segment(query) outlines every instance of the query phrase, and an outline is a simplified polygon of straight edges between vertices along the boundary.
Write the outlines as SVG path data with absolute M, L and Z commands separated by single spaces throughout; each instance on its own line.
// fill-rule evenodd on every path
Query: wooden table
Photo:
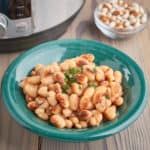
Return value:
M 131 126 L 125 130 L 116 135 L 103 140 L 99 140 L 94 142 L 80 143 L 74 143 L 62 142 L 48 139 L 40 137 L 24 129 L 19 125 L 11 118 L 4 105 L 0 99 L 0 150 L 61 150 L 59 149 L 66 150 L 90 150 L 88 149 L 95 150 L 150 150 L 150 103 L 148 103 L 144 112 L 138 120 Z M 116 40 L 112 40 L 105 37 L 98 31 L 93 22 L 93 10 L 97 4 L 96 0 L 87 0 L 85 6 L 69 28 L 67 32 L 60 39 L 69 38 L 81 38 L 101 41 L 112 45 L 120 49 L 124 52 L 130 56 L 141 66 L 144 71 L 147 78 L 147 82 L 150 82 L 150 50 L 149 46 L 150 42 L 150 25 L 144 31 L 129 39 L 120 41 Z M 1 80 L 4 72 L 8 66 L 21 52 L 16 53 L 6 54 L 0 54 L 0 80 Z M 150 0 L 143 0 L 142 3 L 145 7 L 150 5 Z

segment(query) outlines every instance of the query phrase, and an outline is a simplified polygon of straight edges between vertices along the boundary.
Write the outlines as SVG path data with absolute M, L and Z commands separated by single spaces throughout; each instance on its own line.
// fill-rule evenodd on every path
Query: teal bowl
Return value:
M 139 66 L 128 56 L 120 51 L 112 47 L 99 42 L 92 41 L 86 40 L 59 40 L 61 41 L 48 42 L 35 47 L 24 53 L 11 63 L 4 75 L 2 82 L 2 94 L 3 100 L 7 108 L 11 115 L 20 125 L 33 132 L 37 134 L 45 137 L 52 138 L 65 141 L 90 141 L 104 138 L 115 134 L 126 128 L 134 122 L 140 115 L 143 111 L 147 101 L 146 94 L 147 96 L 147 90 L 146 81 L 143 73 Z M 95 61 L 97 65 L 108 65 L 114 69 L 119 70 L 123 73 L 123 86 L 125 94 L 124 98 L 126 103 L 118 109 L 119 117 L 113 121 L 104 122 L 104 123 L 97 127 L 90 128 L 84 129 L 60 129 L 55 127 L 49 123 L 43 121 L 37 118 L 31 111 L 27 109 L 25 99 L 23 94 L 19 86 L 19 82 L 26 76 L 28 75 L 35 65 L 40 63 L 47 64 L 58 61 L 57 62 L 65 60 L 65 59 L 74 57 L 85 53 L 91 53 L 95 55 Z

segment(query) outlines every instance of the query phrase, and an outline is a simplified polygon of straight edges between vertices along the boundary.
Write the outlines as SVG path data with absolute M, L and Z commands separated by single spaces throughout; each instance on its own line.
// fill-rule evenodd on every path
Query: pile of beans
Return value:
M 122 80 L 122 75 L 120 71 L 113 71 L 113 69 L 107 66 L 102 65 L 97 67 L 94 62 L 94 55 L 90 54 L 85 54 L 75 58 L 68 59 L 63 62 L 59 63 L 53 63 L 49 65 L 44 65 L 40 64 L 36 66 L 32 71 L 30 76 L 26 77 L 21 81 L 20 86 L 23 90 L 27 103 L 27 107 L 31 110 L 41 119 L 49 122 L 59 128 L 84 128 L 96 126 L 100 125 L 105 120 L 111 121 L 117 117 L 117 107 L 121 106 L 124 101 L 123 97 L 123 92 L 121 84 Z
M 127 2 L 120 0 L 116 1 L 118 2 L 113 1 L 105 2 L 99 5 L 98 9 L 99 13 L 99 19 L 103 22 L 108 25 L 112 28 L 122 30 L 128 30 L 133 29 L 140 26 L 141 25 L 147 22 L 147 14 L 143 8 L 143 7 L 138 4 L 139 3 L 131 2 Z

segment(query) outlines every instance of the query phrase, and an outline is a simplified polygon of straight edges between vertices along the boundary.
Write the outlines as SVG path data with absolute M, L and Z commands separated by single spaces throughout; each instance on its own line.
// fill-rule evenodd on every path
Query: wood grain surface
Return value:
M 125 130 L 121 132 L 114 136 L 105 139 L 92 142 L 80 143 L 76 143 L 62 142 L 48 139 L 40 137 L 24 129 L 19 125 L 11 118 L 4 105 L 0 99 L 0 150 L 149 150 L 150 148 L 150 103 L 149 101 L 143 113 L 137 121 L 132 125 Z M 150 25 L 145 30 L 133 37 L 129 39 L 123 40 L 112 40 L 105 37 L 99 31 L 95 26 L 93 22 L 93 10 L 97 4 L 97 0 L 86 0 L 86 4 L 80 13 L 68 29 L 67 32 L 59 39 L 70 38 L 78 38 L 95 40 L 110 44 L 118 48 L 133 58 L 142 68 L 147 78 L 147 81 L 150 85 L 150 46 L 149 48 L 150 40 Z M 21 53 L 14 53 L 10 54 L 0 54 L 0 82 L 4 72 L 13 59 L 14 59 Z M 150 6 L 150 0 L 144 0 L 142 1 L 138 0 L 146 7 Z

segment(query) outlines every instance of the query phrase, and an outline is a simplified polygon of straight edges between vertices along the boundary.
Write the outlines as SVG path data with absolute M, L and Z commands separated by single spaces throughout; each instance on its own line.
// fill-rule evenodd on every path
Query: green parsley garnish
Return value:
M 97 87 L 98 85 L 98 83 L 94 82 L 92 82 L 87 85 L 90 87 Z
M 107 95 L 105 95 L 106 99 L 110 99 L 111 98 Z
M 72 74 L 81 73 L 81 68 L 73 68 L 68 71 Z
M 75 82 L 77 82 L 77 78 L 76 75 L 77 73 L 81 73 L 82 72 L 82 68 L 78 68 L 80 67 L 76 68 L 73 68 L 69 70 L 64 73 L 65 77 L 65 80 L 66 84 L 63 88 L 62 86 L 63 93 L 64 91 L 66 93 L 68 89 L 69 89 L 71 84 Z M 82 88 L 80 87 L 79 87 L 80 89 Z
M 76 77 L 72 76 L 74 77 L 69 78 L 68 80 L 68 84 L 69 84 L 73 83 L 77 81 Z
M 82 88 L 79 84 L 79 90 L 83 89 Z
M 66 85 L 62 87 L 63 92 L 66 93 L 67 93 L 68 89 L 69 91 L 70 86 L 68 85 Z
M 80 68 L 74 68 L 70 69 L 70 70 L 65 72 L 64 75 L 65 75 L 65 79 L 66 83 L 70 85 L 72 83 L 77 81 L 77 79 L 75 75 L 78 73 L 81 73 L 82 71 L 82 69 Z
M 95 72 L 97 71 L 96 66 L 93 68 L 94 73 Z

